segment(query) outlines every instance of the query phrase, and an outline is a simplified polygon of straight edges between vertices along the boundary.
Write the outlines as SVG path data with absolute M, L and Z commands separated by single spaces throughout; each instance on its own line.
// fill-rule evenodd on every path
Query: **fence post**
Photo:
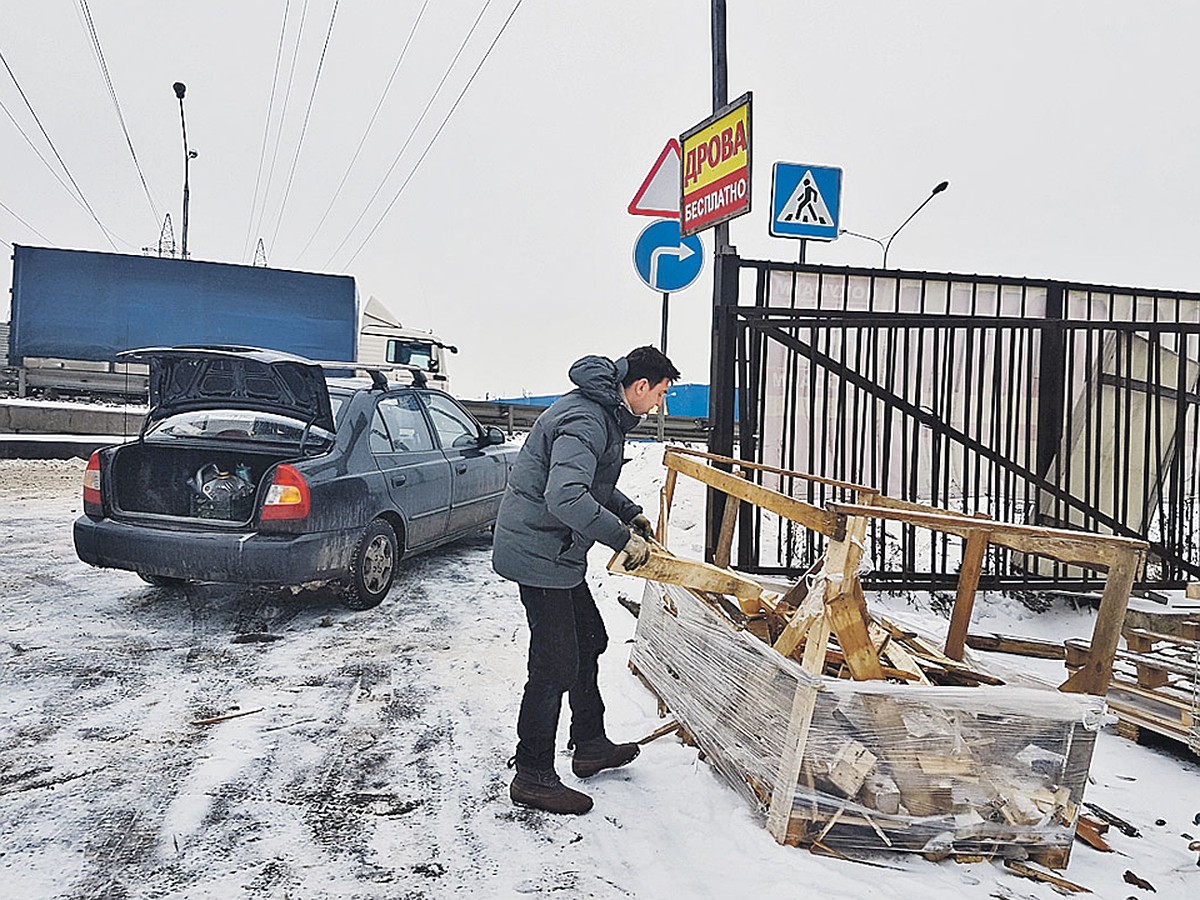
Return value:
M 733 457 L 734 427 L 735 351 L 738 327 L 737 314 L 740 260 L 733 247 L 715 255 L 714 277 L 713 339 L 712 343 L 709 400 L 709 452 L 726 457 Z M 707 494 L 706 517 L 705 560 L 713 562 L 726 497 L 710 487 Z

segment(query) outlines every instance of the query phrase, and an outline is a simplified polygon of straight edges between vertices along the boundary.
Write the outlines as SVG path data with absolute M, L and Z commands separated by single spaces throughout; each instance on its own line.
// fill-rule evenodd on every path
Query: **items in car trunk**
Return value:
M 248 519 L 253 511 L 255 488 L 250 479 L 249 467 L 240 462 L 234 472 L 221 471 L 216 464 L 208 463 L 200 468 L 188 482 L 194 492 L 192 500 L 192 515 L 199 518 L 241 521 Z

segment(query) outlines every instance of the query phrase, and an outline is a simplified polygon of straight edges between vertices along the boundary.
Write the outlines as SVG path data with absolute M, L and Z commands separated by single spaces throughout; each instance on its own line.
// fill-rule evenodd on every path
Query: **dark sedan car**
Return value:
M 84 514 L 73 525 L 77 556 L 91 565 L 131 570 L 160 587 L 197 581 L 284 586 L 333 581 L 342 585 L 345 604 L 358 610 L 378 605 L 391 588 L 400 558 L 492 526 L 515 454 L 497 428 L 483 428 L 453 398 L 439 391 L 415 386 L 390 386 L 377 373 L 369 382 L 329 380 L 320 366 L 302 358 L 252 348 L 175 348 L 131 351 L 122 358 L 150 364 L 150 407 L 138 440 L 94 452 L 86 468 L 83 491 Z

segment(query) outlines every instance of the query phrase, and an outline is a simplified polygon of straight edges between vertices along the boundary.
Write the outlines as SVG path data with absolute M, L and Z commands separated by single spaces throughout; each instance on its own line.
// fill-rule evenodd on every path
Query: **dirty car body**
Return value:
M 389 387 L 380 375 L 371 381 L 327 379 L 319 364 L 266 349 L 206 348 L 150 348 L 121 355 L 150 365 L 150 408 L 138 440 L 95 452 L 85 473 L 84 512 L 73 525 L 77 555 L 89 564 L 134 571 L 153 584 L 170 585 L 196 581 L 282 586 L 334 581 L 344 586 L 347 604 L 358 609 L 376 605 L 390 589 L 399 559 L 492 526 L 515 454 L 497 428 L 483 428 L 447 393 L 411 385 Z

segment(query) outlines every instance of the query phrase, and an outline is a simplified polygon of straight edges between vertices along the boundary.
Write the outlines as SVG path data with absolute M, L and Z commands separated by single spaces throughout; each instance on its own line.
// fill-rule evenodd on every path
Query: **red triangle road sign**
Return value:
M 629 204 L 628 209 L 629 214 L 671 218 L 679 218 L 682 156 L 681 147 L 677 139 L 672 137 L 667 142 L 647 176 Z

